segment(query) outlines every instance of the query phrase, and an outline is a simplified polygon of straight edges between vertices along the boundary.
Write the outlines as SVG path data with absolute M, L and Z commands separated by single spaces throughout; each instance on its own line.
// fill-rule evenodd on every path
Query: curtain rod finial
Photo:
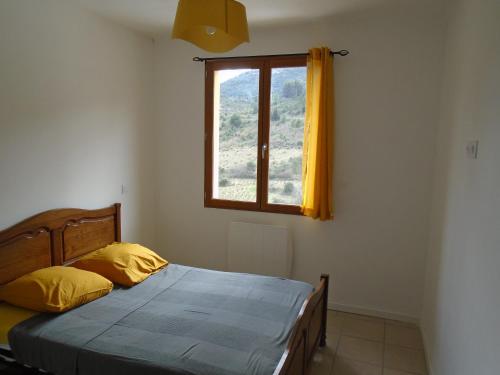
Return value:
M 347 50 L 340 50 L 339 53 L 339 55 L 344 56 L 348 55 L 349 53 L 349 51 Z
M 200 62 L 205 60 L 197 56 L 195 58 L 194 56 L 192 60 L 196 62 Z

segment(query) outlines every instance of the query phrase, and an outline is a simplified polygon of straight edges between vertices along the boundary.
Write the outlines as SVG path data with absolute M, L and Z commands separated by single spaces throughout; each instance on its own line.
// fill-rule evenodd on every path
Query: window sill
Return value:
M 303 216 L 300 206 L 287 205 L 273 204 L 266 204 L 262 207 L 259 207 L 257 203 L 250 202 L 232 201 L 212 199 L 204 201 L 204 208 L 211 208 L 226 209 L 248 211 L 268 213 L 288 214 L 292 215 Z

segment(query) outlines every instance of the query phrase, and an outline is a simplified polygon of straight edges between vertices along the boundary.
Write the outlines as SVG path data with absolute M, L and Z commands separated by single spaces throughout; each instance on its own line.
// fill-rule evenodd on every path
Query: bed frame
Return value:
M 58 209 L 47 211 L 31 217 L 11 227 L 0 232 L 0 285 L 7 283 L 27 273 L 46 267 L 71 263 L 83 255 L 121 239 L 121 229 L 120 204 L 116 203 L 110 207 L 95 210 L 73 209 Z M 309 373 L 310 364 L 317 348 L 326 344 L 326 326 L 329 276 L 321 275 L 320 284 L 304 303 L 295 324 L 286 349 L 273 375 L 305 375 Z

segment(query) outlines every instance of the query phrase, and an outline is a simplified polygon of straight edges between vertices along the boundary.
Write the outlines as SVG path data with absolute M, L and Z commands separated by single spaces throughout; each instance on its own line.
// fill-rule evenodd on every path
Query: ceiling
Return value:
M 155 35 L 166 33 L 173 23 L 178 0 L 72 0 L 87 9 L 127 27 L 149 35 Z M 308 19 L 331 15 L 341 12 L 372 6 L 378 3 L 387 2 L 387 0 L 239 0 L 246 6 L 249 25 L 263 25 L 273 23 L 281 23 L 303 21 Z

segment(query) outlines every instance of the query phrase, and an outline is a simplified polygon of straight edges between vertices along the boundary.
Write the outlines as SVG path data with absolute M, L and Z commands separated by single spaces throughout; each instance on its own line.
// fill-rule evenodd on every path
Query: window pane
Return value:
M 213 198 L 217 199 L 256 202 L 257 194 L 257 159 L 258 137 L 258 116 L 259 110 L 258 106 L 259 90 L 259 69 L 230 69 L 214 71 L 214 112 L 213 147 L 214 151 L 213 160 Z
M 268 203 L 277 204 L 300 205 L 302 200 L 302 156 L 304 131 L 306 67 L 290 67 L 286 68 L 273 68 L 271 74 L 271 92 L 269 158 Z

